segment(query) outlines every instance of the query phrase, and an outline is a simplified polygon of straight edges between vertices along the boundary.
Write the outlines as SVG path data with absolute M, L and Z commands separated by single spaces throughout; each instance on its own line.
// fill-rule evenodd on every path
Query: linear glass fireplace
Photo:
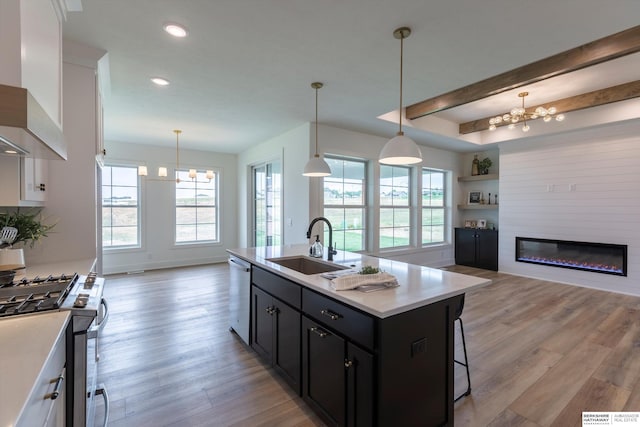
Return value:
M 543 239 L 522 237 L 516 237 L 516 261 L 530 263 L 602 273 L 623 276 L 627 276 L 627 245 L 583 242 Z

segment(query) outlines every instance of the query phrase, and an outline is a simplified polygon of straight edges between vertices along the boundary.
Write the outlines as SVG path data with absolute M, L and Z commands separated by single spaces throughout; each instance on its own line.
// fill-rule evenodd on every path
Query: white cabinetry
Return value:
M 56 0 L 0 0 L 0 68 L 0 84 L 26 88 L 58 127 L 62 129 L 62 13 Z
M 0 156 L 0 194 L 0 206 L 12 207 L 27 206 L 43 206 L 46 200 L 48 175 L 48 161 L 41 159 Z

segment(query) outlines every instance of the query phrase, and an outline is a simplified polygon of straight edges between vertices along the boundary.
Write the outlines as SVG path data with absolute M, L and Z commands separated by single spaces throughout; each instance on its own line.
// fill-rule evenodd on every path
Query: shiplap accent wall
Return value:
M 631 121 L 619 125 L 571 133 L 551 138 L 522 140 L 500 146 L 500 220 L 499 271 L 640 296 L 640 121 Z M 624 277 L 515 262 L 515 236 L 621 244 L 628 244 L 628 276 Z

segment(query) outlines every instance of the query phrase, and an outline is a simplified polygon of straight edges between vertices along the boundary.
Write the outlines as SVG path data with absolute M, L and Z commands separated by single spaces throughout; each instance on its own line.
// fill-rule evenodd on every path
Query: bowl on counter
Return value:
M 0 285 L 3 285 L 10 284 L 13 280 L 16 274 L 16 271 L 12 270 L 3 270 L 5 271 L 0 271 Z

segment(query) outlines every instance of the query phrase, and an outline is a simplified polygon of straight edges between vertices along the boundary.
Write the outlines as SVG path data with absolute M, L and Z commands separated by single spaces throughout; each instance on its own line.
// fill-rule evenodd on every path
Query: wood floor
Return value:
M 640 411 L 640 298 L 626 296 L 454 265 L 450 270 L 491 278 L 495 283 L 467 294 L 463 318 L 471 369 L 472 393 L 455 404 L 455 426 L 581 426 L 581 411 Z M 112 313 L 101 338 L 100 381 L 106 385 L 111 399 L 109 426 L 320 426 L 324 425 L 288 387 L 249 349 L 228 328 L 228 268 L 226 264 L 212 265 L 107 277 L 106 293 Z M 463 391 L 465 386 L 463 367 L 456 367 L 456 390 Z M 462 347 L 458 330 L 456 348 L 457 358 L 462 357 Z M 99 406 L 95 425 L 101 425 L 103 408 Z

